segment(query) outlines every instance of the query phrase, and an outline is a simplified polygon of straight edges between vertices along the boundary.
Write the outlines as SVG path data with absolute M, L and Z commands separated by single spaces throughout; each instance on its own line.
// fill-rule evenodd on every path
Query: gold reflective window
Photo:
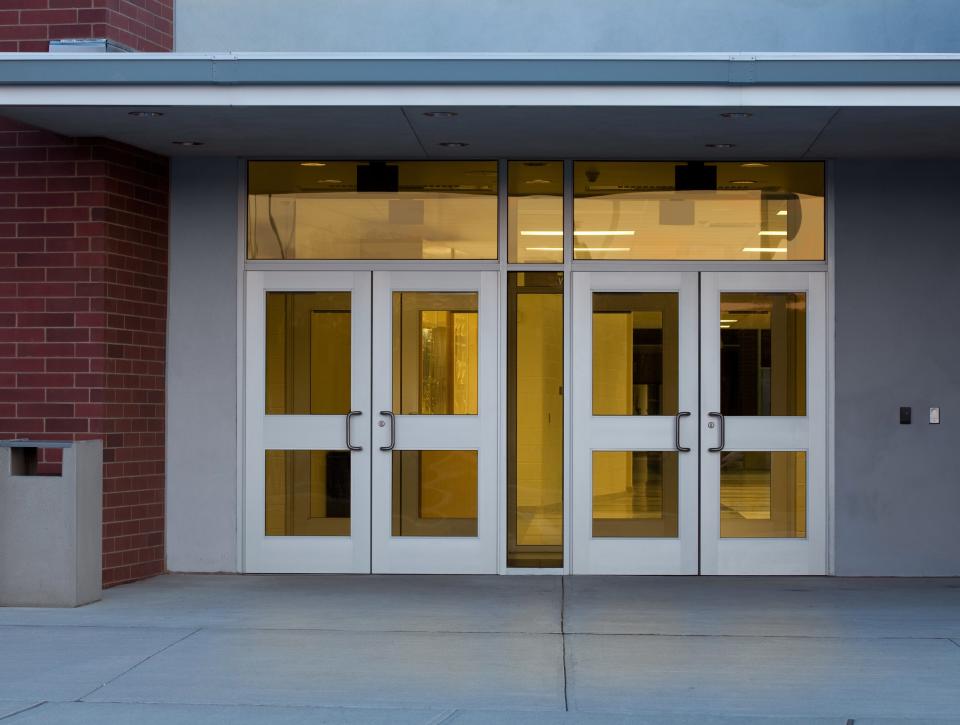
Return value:
M 802 451 L 729 451 L 722 454 L 720 480 L 720 532 L 722 538 L 804 538 L 806 534 L 806 453 Z
M 393 450 L 392 455 L 392 536 L 473 537 L 477 536 L 478 482 L 478 456 L 476 450 Z
M 593 297 L 592 334 L 593 382 L 593 415 L 676 415 L 678 408 L 678 294 L 672 293 L 623 292 L 594 292 Z
M 821 162 L 576 162 L 574 168 L 574 258 L 580 260 L 634 259 L 639 260 L 824 260 L 824 170 Z
M 350 411 L 351 377 L 351 294 L 347 292 L 267 292 L 266 299 L 266 414 L 342 415 Z
M 564 377 L 563 272 L 509 272 L 508 277 L 508 341 L 507 384 L 508 424 L 507 441 L 507 564 L 511 567 L 563 567 L 563 381 Z
M 563 263 L 563 163 L 558 161 L 517 161 L 509 163 L 508 194 L 508 261 L 512 263 Z
M 351 460 L 349 451 L 291 450 L 266 450 L 265 455 L 265 532 L 267 536 L 350 536 L 350 508 Z
M 256 161 L 248 166 L 248 259 L 496 259 L 498 227 L 497 163 L 493 161 L 413 161 L 391 162 L 322 161 Z
M 805 416 L 806 409 L 806 293 L 779 293 L 721 293 L 721 410 L 725 416 Z
M 393 292 L 393 409 L 396 414 L 451 415 L 476 415 L 478 410 L 478 296 L 476 292 L 410 292 Z
M 678 453 L 671 451 L 592 451 L 592 536 L 598 538 L 674 538 L 678 536 Z

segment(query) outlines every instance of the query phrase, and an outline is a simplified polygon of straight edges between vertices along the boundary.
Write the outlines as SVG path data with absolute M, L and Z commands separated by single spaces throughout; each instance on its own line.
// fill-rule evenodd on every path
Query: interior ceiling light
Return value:
M 732 180 L 730 183 L 734 185 L 751 185 L 757 183 L 755 180 L 742 179 L 740 180 Z
M 332 179 L 319 179 L 316 183 L 338 184 L 344 183 L 339 179 L 334 179 L 330 178 Z
M 180 146 L 200 146 L 204 145 L 204 142 L 192 140 L 176 140 L 171 143 Z
M 720 327 L 720 329 L 729 329 L 731 326 L 728 324 L 721 324 Z
M 720 114 L 722 118 L 733 119 L 743 119 L 752 117 L 753 114 L 748 112 L 725 112 Z
M 741 168 L 767 168 L 768 164 L 760 162 L 747 162 L 741 164 Z
M 150 111 L 139 110 L 127 112 L 129 116 L 144 118 L 149 118 L 160 117 L 164 115 L 162 112 L 154 111 Z
M 765 248 L 763 247 L 745 247 L 741 250 L 744 252 L 759 253 L 784 253 L 788 251 L 788 248 L 776 247 Z
M 778 216 L 786 216 L 788 215 L 788 211 L 786 210 L 780 210 L 775 214 Z
M 325 167 L 326 163 L 322 162 L 312 161 L 305 162 L 301 162 L 299 166 L 306 167 Z
M 422 114 L 425 116 L 431 118 L 451 118 L 460 115 L 456 112 L 448 111 L 429 111 Z
M 704 146 L 710 148 L 723 150 L 735 148 L 735 144 L 729 143 L 709 143 Z
M 438 145 L 442 147 L 449 148 L 460 148 L 467 147 L 469 144 L 465 142 L 455 142 L 450 141 L 446 142 L 440 142 Z
M 788 232 L 784 230 L 765 230 L 758 232 L 758 236 L 787 236 Z
M 523 182 L 528 185 L 538 185 L 551 184 L 552 182 L 546 179 L 534 179 Z

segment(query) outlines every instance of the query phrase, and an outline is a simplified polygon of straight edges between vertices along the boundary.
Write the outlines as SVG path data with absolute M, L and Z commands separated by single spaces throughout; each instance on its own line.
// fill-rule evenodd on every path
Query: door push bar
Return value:
M 723 415 L 718 412 L 709 412 L 707 416 L 712 417 L 719 418 L 719 446 L 708 448 L 708 452 L 722 452 L 725 446 L 725 420 Z
M 352 444 L 351 433 L 351 418 L 355 416 L 359 416 L 363 413 L 360 411 L 350 411 L 345 416 L 346 440 L 346 446 L 349 451 L 362 451 L 362 446 Z
M 388 445 L 379 447 L 381 451 L 390 451 L 394 449 L 396 443 L 395 428 L 395 416 L 393 412 L 388 410 L 380 411 L 380 415 L 387 417 L 390 421 L 390 441 Z
M 680 440 L 680 427 L 682 418 L 690 416 L 690 412 L 683 411 L 676 414 L 675 427 L 675 447 L 678 452 L 690 452 L 691 448 L 682 446 Z

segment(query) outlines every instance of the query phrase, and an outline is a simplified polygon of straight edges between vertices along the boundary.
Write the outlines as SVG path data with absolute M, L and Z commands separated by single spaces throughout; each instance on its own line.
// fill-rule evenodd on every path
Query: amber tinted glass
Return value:
M 782 416 L 802 416 L 806 414 L 806 295 L 802 293 L 721 293 L 721 410 L 724 415 L 741 416 L 763 415 Z
M 455 162 L 441 161 L 361 162 L 334 161 L 278 162 L 250 162 L 248 173 L 248 258 L 253 259 L 497 259 L 497 163 L 484 161 Z
M 266 450 L 265 456 L 265 531 L 267 536 L 350 536 L 350 462 L 350 451 Z
M 393 292 L 393 411 L 398 414 L 453 415 L 476 415 L 478 408 L 478 297 L 476 292 L 453 293 L 441 292 Z
M 478 458 L 476 450 L 394 450 L 392 454 L 392 536 L 473 537 L 477 536 Z
M 529 161 L 525 162 L 509 162 L 509 245 L 508 260 L 513 263 L 535 262 L 546 263 L 563 263 L 563 167 L 562 162 Z
M 592 462 L 593 537 L 643 538 L 648 537 L 670 538 L 678 536 L 678 460 L 676 452 L 646 451 L 594 451 Z
M 576 162 L 574 173 L 574 259 L 771 260 L 824 260 L 824 176 L 822 162 L 761 163 L 629 162 Z
M 266 414 L 290 414 L 341 415 L 350 411 L 351 371 L 351 317 L 349 292 L 267 292 L 266 300 Z
M 508 464 L 508 541 L 507 562 L 510 567 L 562 567 L 563 560 L 563 274 L 558 272 L 511 272 L 508 276 Z
M 800 451 L 752 452 L 729 451 L 724 453 L 721 463 L 720 506 L 721 538 L 804 538 L 806 534 L 806 453 Z
M 675 415 L 678 408 L 678 297 L 676 293 L 616 292 L 595 292 L 593 296 L 593 415 Z

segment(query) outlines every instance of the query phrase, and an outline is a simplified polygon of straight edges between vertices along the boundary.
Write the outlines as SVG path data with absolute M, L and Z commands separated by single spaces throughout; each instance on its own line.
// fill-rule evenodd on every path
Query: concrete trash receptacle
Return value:
M 99 600 L 101 596 L 102 442 L 97 440 L 69 442 L 5 440 L 0 442 L 0 606 L 31 606 L 74 607 Z M 38 452 L 48 448 L 63 448 L 61 476 L 37 475 Z

